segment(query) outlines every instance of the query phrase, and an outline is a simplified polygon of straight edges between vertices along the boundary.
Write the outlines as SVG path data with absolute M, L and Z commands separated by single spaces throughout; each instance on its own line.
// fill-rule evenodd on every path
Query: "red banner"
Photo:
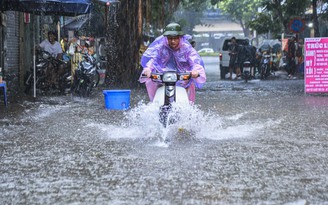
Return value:
M 24 23 L 30 23 L 30 14 L 28 13 L 24 13 Z
M 282 50 L 288 52 L 288 39 L 286 38 L 284 39 L 282 39 Z

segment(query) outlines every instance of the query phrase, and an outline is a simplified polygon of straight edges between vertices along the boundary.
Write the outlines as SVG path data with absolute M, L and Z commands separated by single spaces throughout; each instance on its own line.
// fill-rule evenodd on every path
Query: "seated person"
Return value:
M 56 32 L 52 31 L 49 31 L 48 34 L 48 38 L 42 41 L 38 46 L 38 48 L 43 50 L 49 53 L 55 58 L 58 60 L 62 60 L 63 53 L 61 45 L 57 40 L 56 42 Z M 50 85 L 55 85 L 56 82 L 59 76 L 64 72 L 63 65 L 61 64 L 58 66 L 54 65 L 50 63 L 48 68 L 47 71 L 46 75 Z

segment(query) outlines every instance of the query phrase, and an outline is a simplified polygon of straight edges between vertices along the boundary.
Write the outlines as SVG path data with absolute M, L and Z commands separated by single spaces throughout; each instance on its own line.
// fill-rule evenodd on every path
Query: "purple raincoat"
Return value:
M 162 35 L 155 39 L 144 53 L 141 59 L 141 64 L 143 68 L 143 73 L 146 69 L 152 72 L 161 72 L 176 69 L 180 72 L 190 72 L 193 70 L 197 70 L 200 75 L 198 78 L 193 78 L 187 83 L 183 81 L 178 81 L 176 86 L 180 86 L 186 88 L 189 96 L 189 101 L 194 102 L 195 100 L 195 87 L 200 88 L 206 81 L 206 76 L 204 68 L 204 64 L 201 58 L 195 49 L 191 45 L 188 40 L 188 39 L 192 38 L 188 35 L 180 36 L 179 50 L 174 50 L 169 47 L 167 37 Z M 140 76 L 139 80 L 141 83 L 145 83 L 150 100 L 153 101 L 156 91 L 159 85 L 148 78 L 141 78 Z

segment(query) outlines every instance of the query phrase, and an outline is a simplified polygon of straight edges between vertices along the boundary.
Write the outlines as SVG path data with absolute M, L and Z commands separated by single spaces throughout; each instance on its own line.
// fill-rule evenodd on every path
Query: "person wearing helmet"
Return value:
M 142 75 L 146 75 L 148 78 L 143 78 L 140 76 L 139 80 L 141 83 L 145 83 L 150 101 L 153 101 L 158 85 L 149 78 L 151 74 L 153 72 L 161 72 L 169 70 L 176 70 L 179 72 L 190 72 L 192 79 L 187 83 L 178 80 L 177 85 L 186 88 L 190 103 L 195 101 L 195 88 L 201 88 L 206 81 L 206 76 L 203 62 L 197 51 L 192 46 L 189 42 L 191 35 L 185 35 L 182 30 L 180 25 L 176 23 L 171 23 L 166 26 L 163 34 L 155 39 L 149 46 L 142 56 L 141 61 L 141 65 L 143 68 Z

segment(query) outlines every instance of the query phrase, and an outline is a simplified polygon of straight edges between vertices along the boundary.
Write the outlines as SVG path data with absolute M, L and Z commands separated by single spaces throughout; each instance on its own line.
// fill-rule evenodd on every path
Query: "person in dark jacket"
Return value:
M 296 70 L 296 60 L 295 62 L 296 52 L 295 37 L 291 37 L 288 42 L 288 47 L 287 60 L 288 70 L 287 68 L 288 75 L 287 79 L 293 79 L 296 77 L 294 77 Z
M 229 69 L 230 75 L 229 79 L 232 79 L 232 73 L 235 72 L 237 76 L 236 78 L 241 75 L 240 67 L 240 63 L 238 59 L 239 51 L 240 50 L 239 45 L 238 45 L 235 37 L 232 37 L 231 39 L 231 43 L 229 47 L 229 54 L 230 58 L 229 63 Z
M 256 64 L 256 47 L 251 45 L 245 44 L 246 45 L 242 45 L 239 54 L 239 56 L 241 72 L 243 72 L 243 64 L 245 61 L 249 61 L 251 65 L 251 76 L 254 77 L 254 68 Z

